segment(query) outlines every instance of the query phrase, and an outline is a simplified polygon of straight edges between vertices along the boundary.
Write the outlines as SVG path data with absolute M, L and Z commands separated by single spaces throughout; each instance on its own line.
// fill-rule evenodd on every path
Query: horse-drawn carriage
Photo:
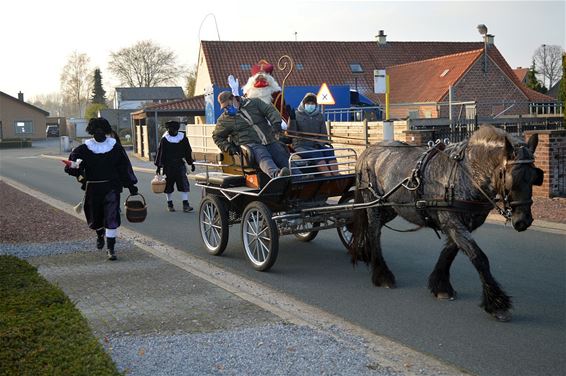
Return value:
M 325 174 L 310 166 L 321 158 L 309 157 L 310 152 L 292 153 L 289 159 L 291 174 L 270 179 L 257 168 L 248 147 L 241 146 L 241 155 L 231 156 L 227 154 L 220 154 L 217 162 L 195 162 L 205 168 L 206 172 L 194 176 L 196 183 L 204 191 L 199 210 L 200 233 L 208 252 L 214 255 L 221 255 L 227 246 L 230 225 L 241 223 L 240 232 L 245 256 L 256 270 L 266 271 L 275 263 L 279 248 L 279 236 L 292 234 L 300 240 L 307 242 L 313 240 L 320 230 L 336 228 L 343 244 L 348 247 L 351 240 L 349 225 L 351 221 L 351 212 L 326 210 L 349 201 L 353 201 L 353 193 L 350 189 L 355 185 L 355 174 L 356 152 L 351 149 L 335 149 L 337 157 L 335 162 L 324 161 L 329 166 L 338 166 L 338 175 Z M 209 171 L 214 168 L 221 171 Z
M 226 248 L 230 225 L 239 223 L 244 253 L 255 269 L 265 271 L 273 265 L 277 257 L 279 236 L 291 234 L 304 241 L 313 240 L 319 230 L 336 228 L 343 244 L 349 249 L 354 262 L 361 260 L 371 265 L 372 281 L 375 286 L 395 287 L 396 282 L 383 257 L 380 241 L 382 227 L 398 215 L 420 227 L 429 227 L 445 235 L 446 243 L 429 278 L 429 290 L 439 299 L 454 299 L 456 295 L 450 281 L 450 266 L 460 251 L 468 257 L 480 276 L 483 289 L 482 308 L 500 321 L 510 320 L 511 301 L 491 274 L 488 258 L 473 239 L 471 233 L 484 223 L 491 210 L 495 209 L 509 221 L 517 231 L 525 231 L 531 224 L 532 186 L 542 184 L 544 172 L 534 166 L 534 154 L 538 141 L 536 134 L 526 142 L 513 138 L 500 129 L 488 126 L 479 129 L 468 140 L 446 147 L 442 142 L 420 148 L 397 142 L 369 146 L 358 158 L 352 149 L 336 149 L 338 175 L 326 176 L 309 167 L 309 154 L 292 153 L 290 160 L 292 175 L 269 179 L 261 174 L 250 159 L 251 153 L 244 146 L 240 157 L 227 156 L 214 162 L 197 163 L 207 168 L 206 172 L 195 176 L 196 183 L 203 189 L 203 198 L 199 210 L 200 232 L 209 253 L 219 256 Z M 219 172 L 208 171 L 213 167 L 220 168 Z

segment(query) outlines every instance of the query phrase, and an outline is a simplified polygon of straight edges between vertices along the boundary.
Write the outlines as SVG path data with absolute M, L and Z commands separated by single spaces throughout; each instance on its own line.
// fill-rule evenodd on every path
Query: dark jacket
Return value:
M 304 108 L 304 104 L 302 101 L 300 105 L 295 111 L 295 119 L 291 119 L 288 130 L 291 136 L 296 135 L 292 132 L 303 132 L 317 135 L 304 135 L 298 134 L 299 137 L 293 137 L 293 146 L 295 150 L 299 149 L 317 149 L 328 143 L 328 133 L 323 116 L 318 107 L 313 113 L 307 113 Z
M 189 141 L 185 136 L 177 143 L 170 143 L 164 135 L 160 141 L 155 162 L 155 166 L 164 168 L 164 172 L 170 169 L 178 169 L 184 165 L 183 158 L 189 165 L 193 165 L 192 150 Z M 184 134 L 183 132 L 179 132 L 179 134 Z
M 73 162 L 80 158 L 82 161 L 78 169 L 65 167 L 65 172 L 78 178 L 82 177 L 80 181 L 84 190 L 88 181 L 102 181 L 109 180 L 104 184 L 98 184 L 94 186 L 99 190 L 106 190 L 113 189 L 121 193 L 123 187 L 131 187 L 137 183 L 137 179 L 134 173 L 129 159 L 123 147 L 117 142 L 112 149 L 105 153 L 96 154 L 89 150 L 86 144 L 79 145 L 71 153 L 68 159 Z
M 265 103 L 261 99 L 255 98 L 250 99 L 242 98 L 241 107 L 236 116 L 230 116 L 225 113 L 221 114 L 217 121 L 212 137 L 217 146 L 223 151 L 228 151 L 230 144 L 241 145 L 254 143 L 259 144 L 269 144 L 277 141 L 276 136 L 281 132 L 281 118 L 278 112 L 273 105 Z M 242 109 L 249 114 L 249 121 L 246 120 L 247 116 Z M 257 133 L 261 131 L 261 135 Z

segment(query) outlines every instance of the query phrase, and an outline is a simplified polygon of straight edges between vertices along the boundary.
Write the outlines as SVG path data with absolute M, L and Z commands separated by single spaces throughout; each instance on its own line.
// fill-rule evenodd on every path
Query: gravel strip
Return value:
M 352 375 L 397 376 L 402 374 L 381 366 L 366 356 L 367 349 L 362 340 L 357 343 L 344 343 L 331 336 L 303 326 L 278 324 L 273 326 L 243 329 L 218 333 L 166 335 L 160 336 L 112 336 L 104 339 L 103 344 L 116 363 L 119 370 L 129 375 L 186 375 L 188 369 L 192 375 Z
M 12 244 L 8 243 L 0 244 L 0 255 L 12 255 L 23 259 L 41 256 L 47 256 L 81 252 L 97 252 L 105 255 L 105 250 L 99 250 L 95 248 L 95 238 L 87 240 L 44 243 L 26 243 Z M 123 240 L 120 244 L 120 251 L 127 250 L 127 242 Z
M 83 240 L 89 238 L 95 239 L 95 233 L 89 229 L 86 223 L 25 193 L 11 186 L 0 180 L 0 243 L 44 243 L 60 241 L 70 241 Z

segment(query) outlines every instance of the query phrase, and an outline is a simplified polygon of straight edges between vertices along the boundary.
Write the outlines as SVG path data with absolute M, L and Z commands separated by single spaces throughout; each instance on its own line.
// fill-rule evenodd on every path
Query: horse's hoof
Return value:
M 454 292 L 451 296 L 450 294 L 445 292 L 441 292 L 436 294 L 436 298 L 439 300 L 447 300 L 452 301 L 456 299 L 456 292 Z
M 498 321 L 503 322 L 507 322 L 511 320 L 512 318 L 512 314 L 508 311 L 503 310 L 499 310 L 494 312 L 493 311 L 492 316 Z

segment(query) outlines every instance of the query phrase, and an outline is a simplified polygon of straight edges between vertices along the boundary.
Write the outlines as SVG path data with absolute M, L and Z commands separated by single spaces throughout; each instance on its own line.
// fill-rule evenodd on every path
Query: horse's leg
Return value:
M 446 244 L 440 255 L 433 271 L 429 277 L 429 283 L 428 281 L 429 290 L 439 299 L 455 300 L 456 294 L 450 282 L 450 269 L 453 262 L 458 253 L 459 249 L 457 245 L 449 239 Z
M 453 227 L 447 229 L 448 235 L 469 258 L 479 274 L 482 283 L 483 293 L 482 306 L 484 310 L 494 316 L 498 321 L 509 321 L 512 315 L 509 311 L 512 307 L 511 299 L 500 287 L 490 272 L 490 267 L 488 258 L 472 238 L 470 233 L 462 224 L 458 223 Z
M 374 285 L 389 288 L 396 288 L 395 277 L 388 267 L 383 257 L 381 246 L 381 232 L 383 224 L 395 217 L 395 213 L 389 213 L 386 209 L 373 208 L 367 209 L 368 221 L 368 229 L 370 232 L 369 236 L 370 240 L 372 276 L 372 281 Z

